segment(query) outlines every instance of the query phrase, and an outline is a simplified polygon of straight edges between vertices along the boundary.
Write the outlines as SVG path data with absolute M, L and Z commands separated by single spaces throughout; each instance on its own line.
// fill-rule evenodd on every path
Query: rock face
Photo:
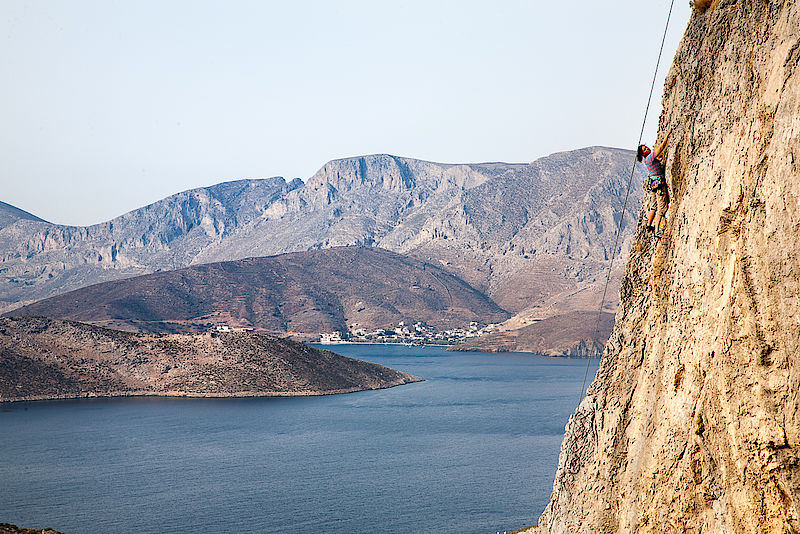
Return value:
M 622 285 L 620 310 L 596 378 L 568 425 L 551 500 L 539 522 L 541 530 L 551 532 L 800 532 L 800 247 L 800 3 L 791 1 L 719 0 L 702 13 L 694 12 L 666 81 L 660 132 L 674 126 L 666 162 L 672 199 L 663 240 L 652 242 L 640 227 Z
M 8 313 L 15 315 L 42 316 L 74 320 L 127 330 L 154 332 L 204 331 L 216 325 L 247 327 L 274 333 L 309 334 L 364 328 L 368 330 L 421 321 L 441 330 L 467 325 L 472 321 L 501 322 L 510 316 L 488 298 L 451 274 L 435 266 L 379 248 L 357 247 L 336 247 L 328 249 L 201 265 L 98 284 L 39 301 Z
M 124 396 L 137 395 L 226 397 L 231 396 L 316 395 L 384 388 L 419 381 L 417 377 L 381 366 L 343 357 L 333 353 L 269 335 L 242 332 L 211 334 L 139 334 L 111 330 L 79 323 L 40 318 L 0 318 L 0 402 L 8 401 L 69 398 L 89 396 Z
M 543 317 L 555 313 L 548 302 L 571 303 L 576 289 L 598 285 L 614 244 L 615 214 L 619 214 L 631 168 L 631 151 L 594 147 L 552 155 L 529 164 L 490 163 L 461 165 L 435 163 L 386 155 L 372 155 L 329 162 L 304 184 L 299 179 L 287 184 L 282 178 L 237 181 L 181 193 L 108 222 L 88 227 L 67 227 L 22 218 L 0 229 L 0 310 L 96 283 L 198 264 L 350 245 L 378 246 L 439 265 L 457 275 L 511 312 L 531 309 Z M 637 171 L 623 228 L 623 248 L 630 242 L 636 210 L 641 200 L 640 176 Z

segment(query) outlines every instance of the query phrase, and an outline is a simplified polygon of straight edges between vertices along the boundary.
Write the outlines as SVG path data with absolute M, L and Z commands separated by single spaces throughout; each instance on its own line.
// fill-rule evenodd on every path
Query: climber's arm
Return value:
M 661 156 L 668 142 L 669 136 L 673 128 L 670 128 L 667 132 L 662 142 L 655 148 L 654 153 L 654 157 L 657 159 L 661 159 Z

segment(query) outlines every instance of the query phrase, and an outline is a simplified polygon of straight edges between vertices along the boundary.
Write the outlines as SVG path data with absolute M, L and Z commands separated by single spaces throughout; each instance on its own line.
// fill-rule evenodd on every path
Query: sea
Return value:
M 442 347 L 383 345 L 337 345 L 324 347 L 344 355 L 392 367 L 422 377 L 426 381 L 383 390 L 314 397 L 214 399 L 158 398 L 93 399 L 0 404 L 0 521 L 27 527 L 52 527 L 67 534 L 180 533 L 493 533 L 534 525 L 549 500 L 565 425 L 580 399 L 587 360 L 508 353 L 499 354 L 446 352 Z M 588 384 L 597 370 L 597 359 L 590 361 Z

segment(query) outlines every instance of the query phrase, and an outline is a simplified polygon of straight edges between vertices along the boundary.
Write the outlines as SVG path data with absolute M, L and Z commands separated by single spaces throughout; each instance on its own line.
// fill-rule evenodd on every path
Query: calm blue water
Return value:
M 67 533 L 157 533 L 210 532 L 265 533 L 310 532 L 341 533 L 487 533 L 534 524 L 549 498 L 564 426 L 577 402 L 586 361 L 508 354 L 448 353 L 438 347 L 336 346 L 336 352 L 403 370 L 425 378 L 426 382 L 379 391 L 311 398 L 211 399 L 124 399 L 0 404 L 0 521 L 33 527 L 51 526 Z M 597 370 L 593 361 L 590 376 Z

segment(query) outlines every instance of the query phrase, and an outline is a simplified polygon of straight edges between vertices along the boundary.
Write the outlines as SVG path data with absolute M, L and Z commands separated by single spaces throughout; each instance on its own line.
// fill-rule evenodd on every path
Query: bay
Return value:
M 68 534 L 148 532 L 157 533 L 207 532 L 271 533 L 300 532 L 352 533 L 491 533 L 533 525 L 548 501 L 565 423 L 577 404 L 587 361 L 516 354 L 448 353 L 443 348 L 382 345 L 336 345 L 335 352 L 416 374 L 427 381 L 384 390 L 322 397 L 222 399 L 133 398 L 0 404 L 0 520 L 26 526 L 51 526 Z M 590 380 L 598 367 L 595 359 L 589 367 Z

